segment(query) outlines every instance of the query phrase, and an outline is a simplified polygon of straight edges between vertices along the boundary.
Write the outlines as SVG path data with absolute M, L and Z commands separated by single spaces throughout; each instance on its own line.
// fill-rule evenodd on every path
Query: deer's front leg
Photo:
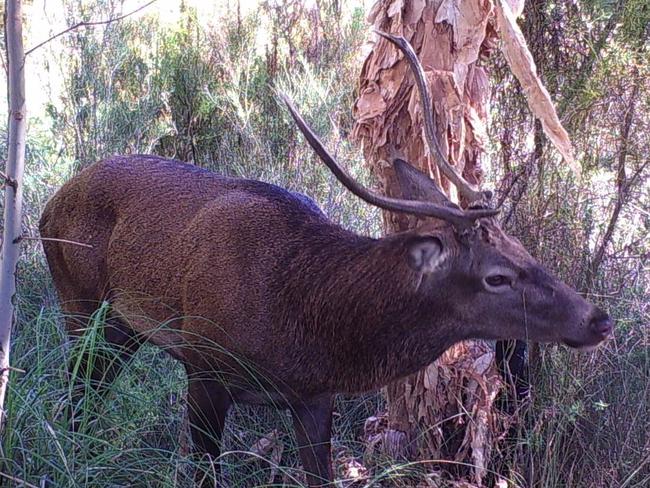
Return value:
M 327 395 L 304 401 L 300 401 L 291 405 L 292 415 L 299 451 L 300 458 L 307 475 L 307 482 L 310 487 L 321 487 L 333 482 L 330 446 L 333 403 L 333 396 Z

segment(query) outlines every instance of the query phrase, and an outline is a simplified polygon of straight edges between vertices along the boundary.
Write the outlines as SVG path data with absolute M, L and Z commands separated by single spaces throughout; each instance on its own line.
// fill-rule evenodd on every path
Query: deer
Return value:
M 109 302 L 111 311 L 103 327 L 104 339 L 113 347 L 119 360 L 86 362 L 98 390 L 115 379 L 123 365 L 145 341 L 157 345 L 183 364 L 188 376 L 188 414 L 194 448 L 218 460 L 226 415 L 233 402 L 270 405 L 291 411 L 299 456 L 310 487 L 324 486 L 333 481 L 330 447 L 334 395 L 372 391 L 429 365 L 453 344 L 469 339 L 498 340 L 511 339 L 564 344 L 576 350 L 593 350 L 612 334 L 614 323 L 607 314 L 550 273 L 528 253 L 518 240 L 504 233 L 497 220 L 498 211 L 486 205 L 489 195 L 467 182 L 445 158 L 433 134 L 434 117 L 421 66 L 411 46 L 401 37 L 380 33 L 403 52 L 414 74 L 424 115 L 427 142 L 443 174 L 455 185 L 468 207 L 452 203 L 429 176 L 399 158 L 393 163 L 403 198 L 389 198 L 358 183 L 330 154 L 287 97 L 283 97 L 292 118 L 317 155 L 352 194 L 381 209 L 417 216 L 424 222 L 416 230 L 375 238 L 359 235 L 332 222 L 309 197 L 264 182 L 220 176 L 197 166 L 155 156 L 136 155 L 111 157 L 87 167 L 72 178 L 48 201 L 39 223 L 44 249 L 70 336 L 80 336 L 98 303 Z

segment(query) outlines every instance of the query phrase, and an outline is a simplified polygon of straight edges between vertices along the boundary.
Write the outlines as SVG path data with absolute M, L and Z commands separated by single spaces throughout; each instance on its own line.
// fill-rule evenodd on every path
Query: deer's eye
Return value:
M 485 290 L 491 293 L 503 293 L 511 291 L 517 278 L 516 271 L 506 266 L 496 265 L 488 269 L 484 274 L 482 280 Z
M 508 285 L 511 285 L 511 281 L 510 277 L 503 275 L 492 275 L 485 278 L 487 284 L 492 287 L 499 287 Z
M 484 277 L 483 282 L 484 288 L 491 293 L 505 293 L 512 289 L 515 282 L 515 275 L 506 271 L 494 272 Z

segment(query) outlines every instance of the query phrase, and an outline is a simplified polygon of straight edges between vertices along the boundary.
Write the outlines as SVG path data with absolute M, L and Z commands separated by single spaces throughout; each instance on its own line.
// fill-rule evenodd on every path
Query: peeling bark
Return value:
M 528 48 L 522 32 L 516 22 L 515 17 L 508 3 L 503 0 L 495 0 L 495 8 L 497 25 L 503 42 L 503 52 L 510 68 L 519 81 L 527 99 L 528 105 L 533 113 L 541 122 L 544 132 L 558 150 L 575 175 L 580 177 L 581 169 L 574 157 L 572 145 L 568 135 L 560 121 L 550 96 L 538 75 L 534 60 Z
M 499 31 L 506 60 L 521 84 L 532 112 L 541 122 L 543 129 L 575 173 L 579 174 L 568 135 L 559 120 L 549 94 L 537 74 L 534 62 L 515 19 L 524 9 L 524 0 L 377 0 L 368 18 L 376 30 L 403 36 L 410 42 L 422 63 L 436 114 L 436 136 L 450 163 L 472 184 L 480 185 L 483 176 L 482 159 L 487 143 L 486 121 L 488 112 L 489 80 L 480 60 L 492 51 Z M 491 407 L 502 382 L 495 367 L 493 349 L 482 342 L 473 341 L 457 345 L 422 372 L 388 386 L 388 426 L 383 441 L 383 451 L 402 458 L 413 458 L 416 453 L 422 459 L 446 459 L 472 465 L 471 479 L 481 485 L 489 462 L 494 438 L 508 429 Z M 360 78 L 359 94 L 354 110 L 356 124 L 352 135 L 362 144 L 366 161 L 389 197 L 401 197 L 390 162 L 397 157 L 407 160 L 436 179 L 452 200 L 458 200 L 457 190 L 439 175 L 433 155 L 428 153 L 419 99 L 413 76 L 400 52 L 385 40 L 379 39 L 365 61 Z M 386 233 L 393 233 L 416 227 L 422 222 L 415 217 L 383 212 Z M 416 447 L 414 432 L 419 424 L 422 428 Z
M 487 0 L 417 0 L 411 1 L 379 0 L 372 9 L 369 19 L 377 30 L 403 36 L 410 42 L 422 63 L 436 113 L 436 134 L 443 152 L 460 173 L 471 183 L 480 184 L 483 174 L 481 160 L 487 141 L 486 125 L 489 89 L 487 75 L 479 60 L 483 53 L 489 52 L 495 30 L 487 27 L 492 21 L 492 3 Z M 472 341 L 455 346 L 433 364 L 416 374 L 387 387 L 388 407 L 388 427 L 378 448 L 395 458 L 446 459 L 473 465 L 470 477 L 481 484 L 490 458 L 493 435 L 498 432 L 492 406 L 500 384 L 500 377 L 494 365 L 494 350 L 485 343 Z M 390 162 L 397 156 L 407 160 L 436 179 L 451 198 L 457 201 L 456 189 L 441 177 L 435 165 L 435 156 L 428 153 L 419 99 L 414 79 L 402 54 L 385 40 L 378 40 L 365 62 L 361 73 L 359 95 L 354 110 L 356 123 L 353 136 L 362 143 L 365 159 L 389 196 L 401 197 Z M 416 217 L 383 212 L 386 233 L 393 233 L 416 227 L 420 222 Z M 415 443 L 415 430 L 419 424 L 422 430 Z

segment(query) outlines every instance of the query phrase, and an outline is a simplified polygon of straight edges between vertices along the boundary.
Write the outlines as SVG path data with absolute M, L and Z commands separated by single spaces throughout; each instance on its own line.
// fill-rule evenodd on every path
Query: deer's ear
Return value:
M 430 177 L 402 159 L 395 159 L 393 164 L 402 195 L 403 199 L 426 201 L 448 206 L 455 206 L 438 187 L 436 183 Z
M 408 245 L 408 263 L 411 268 L 420 273 L 431 273 L 437 270 L 444 260 L 444 251 L 442 241 L 438 238 L 434 236 L 420 236 L 412 240 Z

